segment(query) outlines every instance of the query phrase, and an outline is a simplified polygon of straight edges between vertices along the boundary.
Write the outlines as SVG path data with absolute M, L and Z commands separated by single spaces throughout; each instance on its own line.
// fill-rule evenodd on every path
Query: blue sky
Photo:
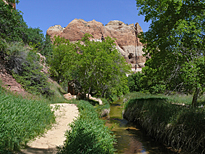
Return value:
M 25 21 L 29 27 L 35 28 L 39 27 L 43 32 L 45 36 L 47 29 L 51 26 L 58 25 L 62 25 L 60 26 L 65 27 L 75 18 L 79 19 L 83 19 L 86 21 L 90 21 L 94 19 L 106 25 L 109 21 L 114 20 L 120 20 L 126 24 L 130 24 L 138 22 L 144 31 L 147 31 L 150 23 L 144 23 L 144 16 L 138 16 L 138 11 L 136 5 L 136 0 L 20 0 L 20 4 L 17 4 L 17 9 L 23 12 L 23 17 Z

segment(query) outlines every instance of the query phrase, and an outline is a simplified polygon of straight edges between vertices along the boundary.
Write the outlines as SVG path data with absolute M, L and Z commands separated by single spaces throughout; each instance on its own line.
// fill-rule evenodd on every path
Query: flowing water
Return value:
M 123 113 L 122 115 L 123 109 L 121 100 L 119 100 L 112 104 L 110 108 L 110 115 L 104 118 L 106 121 L 106 125 L 109 127 L 113 127 L 112 130 L 113 131 L 115 136 L 116 136 L 117 144 L 115 144 L 115 148 L 118 150 L 116 152 L 120 154 L 170 154 L 174 154 L 174 152 L 173 152 L 161 144 L 160 145 L 157 141 L 156 143 L 152 138 L 148 137 L 141 127 L 133 124 L 124 119 L 123 118 Z

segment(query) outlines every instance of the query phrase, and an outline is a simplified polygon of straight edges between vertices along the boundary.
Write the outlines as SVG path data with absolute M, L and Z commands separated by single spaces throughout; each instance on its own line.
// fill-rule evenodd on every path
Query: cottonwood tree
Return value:
M 167 88 L 171 90 L 183 91 L 189 93 L 194 94 L 193 97 L 192 105 L 196 107 L 197 98 L 200 92 L 204 87 L 204 80 L 205 76 L 204 67 L 205 35 L 205 1 L 199 0 L 137 0 L 136 3 L 139 10 L 139 15 L 145 15 L 145 22 L 151 21 L 151 26 L 150 24 L 149 30 L 141 35 L 141 42 L 145 44 L 144 52 L 148 55 L 152 57 L 146 62 L 145 73 L 148 76 L 155 76 L 156 81 L 165 81 Z
M 115 47 L 114 40 L 107 36 L 103 42 L 95 41 L 90 41 L 90 37 L 93 36 L 89 34 L 85 34 L 83 38 L 75 43 L 69 41 L 63 38 L 57 37 L 55 38 L 52 57 L 50 61 L 50 66 L 51 64 L 50 70 L 53 76 L 55 76 L 58 81 L 63 81 L 64 80 L 68 81 L 75 80 L 79 83 L 80 87 L 80 92 L 85 97 L 87 93 L 89 95 L 93 90 L 98 96 L 105 97 L 106 92 L 110 91 L 110 89 L 114 87 L 118 87 L 118 89 L 127 89 L 123 86 L 126 85 L 125 80 L 125 74 L 128 73 L 131 69 L 130 65 L 127 64 L 125 60 L 120 54 Z

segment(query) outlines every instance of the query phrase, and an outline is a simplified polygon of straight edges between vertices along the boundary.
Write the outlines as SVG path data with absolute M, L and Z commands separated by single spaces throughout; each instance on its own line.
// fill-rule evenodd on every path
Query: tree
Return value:
M 144 88 L 142 79 L 144 75 L 140 72 L 135 72 L 137 73 L 134 73 L 128 76 L 128 84 L 130 92 L 137 91 L 142 91 Z
M 44 55 L 49 61 L 50 56 L 51 56 L 53 51 L 52 44 L 50 37 L 51 36 L 46 35 L 44 38 L 42 45 L 42 47 L 40 51 L 41 54 Z
M 27 28 L 27 26 L 22 17 L 21 12 L 18 11 L 13 9 L 11 5 L 9 5 L 5 4 L 2 0 L 0 2 L 0 37 L 8 41 L 22 41 L 26 36 L 25 31 Z M 8 2 L 12 2 L 14 1 L 10 1 Z
M 166 83 L 166 87 L 170 90 L 174 90 L 183 91 L 189 93 L 194 93 L 193 98 L 192 105 L 196 106 L 197 99 L 199 92 L 203 90 L 204 84 L 202 81 L 204 81 L 204 60 L 205 42 L 204 44 L 205 36 L 205 2 L 201 0 L 158 0 L 160 1 L 152 0 L 136 0 L 137 6 L 140 10 L 139 15 L 145 15 L 145 21 L 147 22 L 151 20 L 152 22 L 148 31 L 144 33 L 140 36 L 141 42 L 145 44 L 145 49 L 144 47 L 145 54 L 152 57 L 146 63 L 145 73 L 149 76 L 155 76 L 158 81 L 163 81 Z
M 75 43 L 72 43 L 68 40 L 63 39 L 65 38 L 56 37 L 54 43 L 52 58 L 50 61 L 50 70 L 52 75 L 59 81 L 68 81 L 75 80 L 79 83 L 81 88 L 80 92 L 85 97 L 87 93 L 89 95 L 93 90 L 98 95 L 104 97 L 105 93 L 112 87 L 119 85 L 123 90 L 123 86 L 121 83 L 125 81 L 124 78 L 125 73 L 129 73 L 130 69 L 130 65 L 125 62 L 125 60 L 115 48 L 114 40 L 107 36 L 104 41 L 100 42 L 96 41 L 90 41 L 90 37 L 93 37 L 89 34 L 85 34 L 85 36 L 79 41 Z
M 26 34 L 26 36 L 23 40 L 25 44 L 29 44 L 30 43 L 35 44 L 36 48 L 38 48 L 38 50 L 42 50 L 43 46 L 44 37 L 43 32 L 43 31 L 38 28 L 33 28 L 29 27 L 31 28 L 26 28 L 25 32 Z
M 1 0 L 0 3 L 0 37 L 8 42 L 13 42 L 18 41 L 18 42 L 22 41 L 26 44 L 31 44 L 29 43 L 35 44 L 38 49 L 42 51 L 44 39 L 43 31 L 38 28 L 28 28 L 27 24 L 24 21 L 22 16 L 22 12 L 18 11 L 19 10 L 14 10 L 12 6 L 10 5 L 5 4 L 4 1 Z M 11 1 L 6 1 L 10 3 L 16 2 L 13 0 L 9 0 Z

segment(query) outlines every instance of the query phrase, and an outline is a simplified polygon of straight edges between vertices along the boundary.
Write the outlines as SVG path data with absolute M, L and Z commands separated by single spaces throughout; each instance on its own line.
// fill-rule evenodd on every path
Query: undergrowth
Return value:
M 70 125 L 71 129 L 71 130 L 66 133 L 66 140 L 63 147 L 59 149 L 59 154 L 71 153 L 80 154 L 95 154 L 93 153 L 100 154 L 113 154 L 114 152 L 114 145 L 113 147 L 114 141 L 114 136 L 111 135 L 111 131 L 104 125 L 104 121 L 100 119 L 99 118 L 97 113 L 93 107 L 89 102 L 85 101 L 74 101 L 71 103 L 77 103 L 78 108 L 80 112 L 80 116 Z
M 51 123 L 55 122 L 55 118 L 54 114 L 51 110 L 49 104 L 41 100 L 32 100 L 24 99 L 20 96 L 14 95 L 10 93 L 5 92 L 0 85 L 0 153 L 8 153 L 8 151 L 14 151 L 19 150 L 22 146 L 26 145 L 27 142 L 35 137 L 44 133 L 46 129 L 50 129 Z
M 50 88 L 50 84 L 48 82 L 48 76 L 46 75 L 42 72 L 42 68 L 43 68 L 40 63 L 40 58 L 36 51 L 35 47 L 26 47 L 23 43 L 19 42 L 13 42 L 7 43 L 9 42 L 4 41 L 1 51 L 2 52 L 0 55 L 4 62 L 5 67 L 10 74 L 15 78 L 17 82 L 21 84 L 26 91 L 36 95 L 43 95 L 47 97 L 54 96 L 53 92 L 54 93 Z
M 104 98 L 99 98 L 102 100 L 103 104 L 104 105 L 98 105 L 94 106 L 95 109 L 99 116 L 100 117 L 102 117 L 102 115 L 104 111 L 104 110 L 108 109 L 106 110 L 110 109 L 110 105 L 108 101 Z M 106 114 L 108 114 L 107 112 Z M 103 116 L 105 116 L 104 114 Z

